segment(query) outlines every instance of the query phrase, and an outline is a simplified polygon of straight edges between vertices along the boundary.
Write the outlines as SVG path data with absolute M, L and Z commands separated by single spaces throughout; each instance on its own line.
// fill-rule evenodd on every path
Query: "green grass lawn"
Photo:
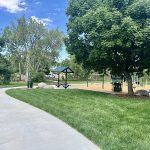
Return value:
M 102 93 L 92 91 L 78 90 L 45 90 L 35 89 L 31 90 L 23 89 L 17 89 L 15 90 L 8 90 L 7 93 L 12 96 L 46 111 L 50 113 L 64 121 L 77 130 L 86 136 L 95 143 L 103 150 L 150 150 L 150 100 L 143 100 L 129 99 L 121 98 Z
M 26 86 L 28 84 L 25 82 L 10 82 L 10 84 L 6 85 L 0 85 L 0 88 L 4 88 L 13 87 Z
M 27 86 L 27 83 L 25 82 L 10 82 L 10 84 L 6 85 L 1 85 L 0 83 L 0 88 L 16 87 L 23 86 Z M 87 82 L 85 81 L 68 81 L 69 84 L 87 84 Z M 50 80 L 47 80 L 43 83 L 50 84 L 57 84 L 55 83 L 54 82 Z M 89 84 L 96 83 L 101 83 L 101 81 L 89 81 Z M 34 86 L 37 86 L 38 83 L 34 83 Z M 63 83 L 66 81 L 61 81 Z

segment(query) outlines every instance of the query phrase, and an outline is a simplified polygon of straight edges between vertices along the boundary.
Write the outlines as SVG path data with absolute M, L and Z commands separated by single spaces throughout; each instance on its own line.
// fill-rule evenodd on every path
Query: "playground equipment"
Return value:
M 73 70 L 68 67 L 59 67 L 54 69 L 51 71 L 51 72 L 55 74 L 57 74 L 57 76 L 58 76 L 56 85 L 59 89 L 60 86 L 63 86 L 65 89 L 69 87 L 70 85 L 66 82 L 68 82 L 67 76 L 68 78 L 67 74 L 68 76 L 68 73 L 75 73 L 72 71 Z M 60 83 L 60 74 L 62 74 L 62 73 L 65 74 L 65 77 L 62 75 L 62 77 L 65 82 L 66 83 Z
M 143 88 L 147 87 L 148 83 L 148 75 L 144 75 L 143 77 L 139 77 L 138 74 L 137 76 L 135 72 L 132 76 L 132 80 L 133 88 L 135 89 L 137 87 L 145 87 Z
M 122 77 L 116 76 L 117 75 L 112 75 L 111 78 L 112 78 L 113 90 L 115 92 L 121 92 L 122 90 Z

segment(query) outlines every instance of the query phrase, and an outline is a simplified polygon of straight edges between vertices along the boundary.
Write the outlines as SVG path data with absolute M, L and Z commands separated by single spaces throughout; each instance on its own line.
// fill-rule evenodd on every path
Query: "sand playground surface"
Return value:
M 98 91 L 100 92 L 113 93 L 113 87 L 111 83 L 105 83 L 104 85 L 104 89 L 102 83 L 89 83 L 88 88 L 86 84 L 81 84 L 71 85 L 72 88 L 82 89 L 89 90 Z M 138 85 L 133 85 L 134 92 L 136 92 L 138 90 L 144 90 L 142 89 L 146 90 L 150 90 L 150 85 L 146 85 L 142 86 Z M 122 93 L 127 93 L 128 91 L 128 89 L 127 84 L 123 84 L 122 87 Z

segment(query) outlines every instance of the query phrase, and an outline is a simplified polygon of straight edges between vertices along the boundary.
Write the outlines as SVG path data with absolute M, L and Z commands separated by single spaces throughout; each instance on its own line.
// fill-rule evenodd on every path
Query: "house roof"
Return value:
M 61 73 L 61 72 L 66 73 L 75 73 L 72 71 L 73 70 L 68 67 L 58 67 L 50 71 L 52 72 Z

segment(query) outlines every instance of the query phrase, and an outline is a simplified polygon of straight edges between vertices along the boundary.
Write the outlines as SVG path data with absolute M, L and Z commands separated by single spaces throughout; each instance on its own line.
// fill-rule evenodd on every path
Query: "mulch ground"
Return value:
M 120 95 L 120 93 L 114 93 L 112 90 L 113 88 L 111 84 L 107 84 L 106 82 L 104 89 L 102 88 L 102 84 L 89 84 L 88 88 L 85 83 L 85 85 L 72 85 L 72 87 L 80 89 L 89 90 L 97 91 L 100 92 L 104 92 L 112 94 L 112 96 L 123 98 L 129 99 L 133 99 L 135 100 L 137 99 L 142 100 L 140 99 L 145 100 L 150 100 L 150 97 L 142 96 L 138 96 L 134 95 L 132 96 L 127 94 L 127 86 L 123 86 L 123 91 Z M 137 87 L 135 90 L 135 91 L 143 89 L 147 90 L 150 89 L 150 85 L 148 85 L 146 89 L 146 87 Z

